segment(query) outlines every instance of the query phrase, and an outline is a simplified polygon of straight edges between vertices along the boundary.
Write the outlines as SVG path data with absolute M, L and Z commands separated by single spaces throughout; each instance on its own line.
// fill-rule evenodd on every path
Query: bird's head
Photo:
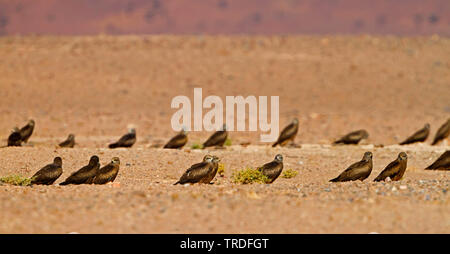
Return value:
M 132 134 L 136 134 L 136 129 L 134 128 L 130 128 L 129 127 L 128 132 Z
M 30 126 L 34 126 L 35 125 L 35 121 L 32 119 L 31 118 L 28 122 L 28 123 Z
M 274 159 L 274 160 L 279 162 L 283 162 L 283 156 L 281 154 L 277 154 Z
M 91 165 L 95 165 L 99 163 L 99 157 L 95 155 L 93 156 L 91 156 L 89 163 Z
M 220 161 L 219 157 L 215 156 L 213 156 L 212 162 L 215 163 L 221 162 Z
M 214 156 L 207 154 L 209 155 L 205 155 L 203 159 L 203 162 L 212 162 L 214 158 Z
M 365 152 L 363 158 L 363 160 L 367 161 L 371 160 L 373 156 L 372 152 Z
M 224 131 L 228 130 L 227 129 L 227 128 L 226 124 L 223 124 L 222 129 Z
M 424 126 L 425 129 L 430 129 L 430 124 L 428 123 L 427 122 Z
M 368 138 L 369 137 L 369 133 L 365 130 L 361 130 L 362 136 L 364 138 Z
M 75 138 L 74 134 L 69 134 L 68 137 L 68 139 L 73 140 Z
M 53 163 L 57 165 L 62 166 L 62 158 L 60 157 L 55 157 Z
M 398 159 L 401 160 L 407 160 L 407 154 L 404 152 L 400 152 L 398 156 Z
M 111 161 L 112 164 L 115 165 L 120 165 L 120 159 L 117 157 L 113 157 Z

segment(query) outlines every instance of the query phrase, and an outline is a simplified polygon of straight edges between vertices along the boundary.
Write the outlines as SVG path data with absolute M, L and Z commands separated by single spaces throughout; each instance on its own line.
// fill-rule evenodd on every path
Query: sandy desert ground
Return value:
M 431 172 L 422 170 L 448 148 L 448 140 L 436 146 L 430 146 L 432 136 L 425 143 L 403 146 L 395 145 L 427 123 L 431 123 L 431 136 L 450 115 L 450 39 L 436 36 L 407 38 L 398 37 L 348 36 L 319 37 L 293 36 L 276 37 L 138 36 L 51 37 L 47 36 L 22 37 L 0 37 L 0 145 L 4 145 L 12 127 L 24 125 L 29 118 L 36 119 L 36 128 L 28 146 L 0 148 L 0 176 L 15 174 L 29 176 L 57 156 L 62 156 L 64 173 L 54 186 L 22 187 L 0 184 L 0 233 L 342 233 L 450 233 L 450 207 L 448 195 L 448 172 Z M 170 107 L 171 98 L 180 94 L 192 98 L 194 86 L 203 88 L 203 96 L 216 95 L 223 98 L 228 95 L 280 95 L 280 122 L 282 126 L 297 116 L 300 121 L 300 130 L 295 142 L 302 148 L 273 148 L 259 141 L 259 132 L 230 132 L 232 145 L 223 150 L 193 150 L 190 146 L 207 138 L 208 132 L 192 132 L 187 147 L 182 150 L 166 150 L 152 147 L 166 141 L 175 133 L 170 127 L 170 118 L 176 110 Z M 121 169 L 114 185 L 58 186 L 70 173 L 84 165 L 92 154 L 97 154 L 105 165 L 114 155 L 121 158 Z M 235 170 L 258 166 L 273 159 L 278 152 L 285 156 L 285 169 L 297 170 L 299 175 L 290 179 L 280 178 L 270 185 L 261 184 L 245 185 L 233 184 L 231 176 Z M 190 165 L 199 161 L 208 152 L 219 156 L 226 168 L 225 177 L 217 177 L 214 184 L 189 186 L 172 185 Z M 374 168 L 371 176 L 364 182 L 334 183 L 327 182 L 350 164 L 361 159 L 365 150 L 374 152 Z M 401 151 L 407 152 L 409 159 L 405 178 L 399 182 L 373 183 L 375 177 Z M 329 146 L 331 142 L 343 134 L 359 128 L 366 128 L 371 135 L 360 146 Z M 129 124 L 136 125 L 138 140 L 133 148 L 112 150 L 105 147 L 124 133 Z M 71 149 L 60 149 L 55 146 L 70 133 L 76 134 L 77 147 Z M 247 147 L 239 146 L 244 142 L 251 142 Z

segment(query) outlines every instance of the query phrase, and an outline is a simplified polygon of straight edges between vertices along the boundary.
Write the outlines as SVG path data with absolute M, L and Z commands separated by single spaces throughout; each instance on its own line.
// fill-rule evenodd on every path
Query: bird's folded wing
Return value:
M 265 164 L 259 168 L 263 174 L 269 177 L 271 177 L 275 175 L 279 174 L 279 173 L 282 168 L 282 164 L 278 162 L 274 161 L 273 161 L 266 164 Z
M 291 123 L 286 127 L 282 131 L 278 140 L 283 140 L 289 138 L 297 132 L 297 126 L 295 124 Z
M 400 172 L 399 171 L 400 163 L 396 160 L 388 164 L 384 170 L 377 176 L 377 179 L 384 179 L 388 177 L 391 177 L 395 175 Z

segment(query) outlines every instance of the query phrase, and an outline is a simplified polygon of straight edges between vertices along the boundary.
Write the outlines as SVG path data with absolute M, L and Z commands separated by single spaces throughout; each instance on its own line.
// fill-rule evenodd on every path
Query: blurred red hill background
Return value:
M 152 34 L 156 33 L 185 34 L 295 34 L 301 33 L 314 34 L 353 34 L 358 33 L 412 35 L 427 35 L 431 34 L 450 35 L 450 0 L 94 0 L 0 0 L 0 35 L 19 34 L 59 34 L 68 35 L 91 34 Z

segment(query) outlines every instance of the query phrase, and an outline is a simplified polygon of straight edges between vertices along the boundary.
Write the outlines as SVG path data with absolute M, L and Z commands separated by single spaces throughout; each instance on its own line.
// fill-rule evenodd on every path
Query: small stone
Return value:
M 247 193 L 247 197 L 251 199 L 261 199 L 261 197 L 257 194 L 255 192 L 251 191 L 252 192 Z
M 407 186 L 405 185 L 401 185 L 399 188 L 402 190 L 406 190 L 407 188 Z
M 311 114 L 309 115 L 311 119 L 317 119 L 319 115 L 318 113 L 312 112 L 313 113 L 309 113 Z

